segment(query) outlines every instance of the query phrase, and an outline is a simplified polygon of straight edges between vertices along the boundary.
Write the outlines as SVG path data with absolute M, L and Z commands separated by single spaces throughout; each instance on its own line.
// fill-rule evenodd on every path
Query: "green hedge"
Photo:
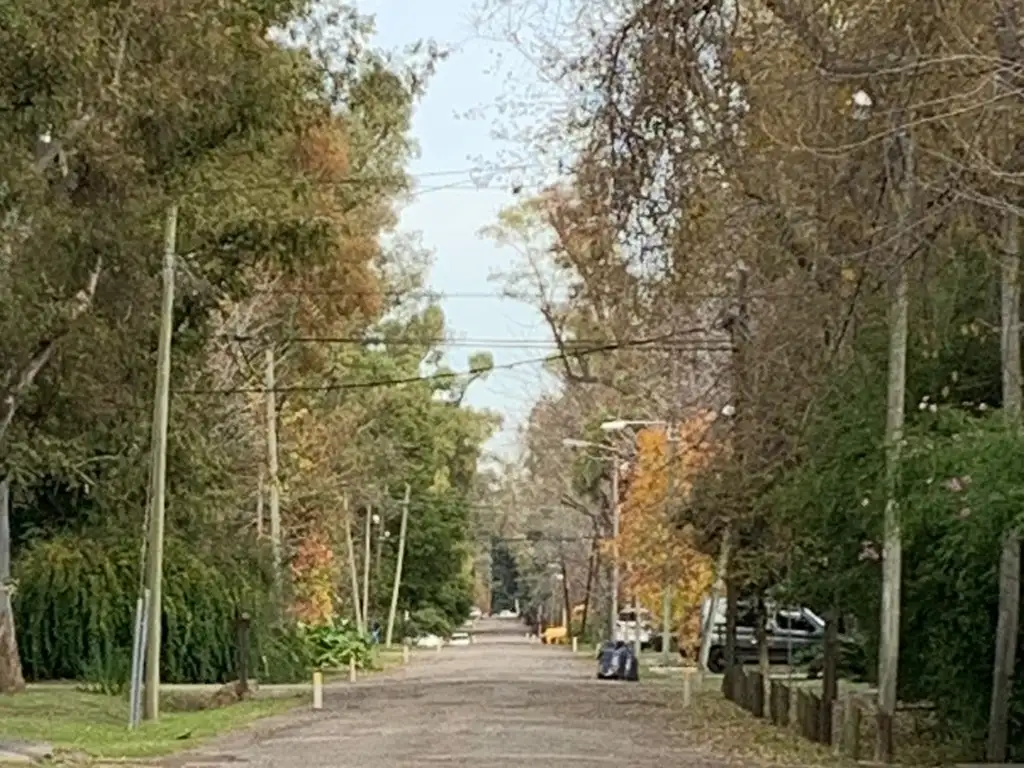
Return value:
M 139 572 L 139 548 L 104 538 L 65 535 L 31 544 L 16 560 L 13 574 L 16 580 L 15 607 L 19 644 L 26 676 L 33 680 L 70 679 L 97 682 L 111 686 L 123 685 L 129 675 Z M 284 680 L 302 678 L 311 661 L 297 629 L 276 624 L 270 609 L 271 576 L 260 548 L 215 554 L 169 537 L 164 555 L 162 680 L 173 683 L 216 683 L 233 679 L 235 672 L 235 618 L 240 610 L 251 613 L 252 669 L 261 679 Z

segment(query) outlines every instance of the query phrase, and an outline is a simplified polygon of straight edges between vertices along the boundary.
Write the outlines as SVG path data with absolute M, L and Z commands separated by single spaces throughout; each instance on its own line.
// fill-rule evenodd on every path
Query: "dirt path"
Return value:
M 581 663 L 566 650 L 532 645 L 523 638 L 521 624 L 492 621 L 481 624 L 476 645 L 425 653 L 422 661 L 393 675 L 328 689 L 323 712 L 311 712 L 269 723 L 257 731 L 230 737 L 200 751 L 164 762 L 167 767 L 242 765 L 282 768 L 422 768 L 435 765 L 505 768 L 553 764 L 585 767 L 662 768 L 668 764 L 718 768 L 705 757 L 687 747 L 685 734 L 676 729 L 666 698 L 676 694 L 662 686 L 602 682 L 594 679 L 595 667 Z

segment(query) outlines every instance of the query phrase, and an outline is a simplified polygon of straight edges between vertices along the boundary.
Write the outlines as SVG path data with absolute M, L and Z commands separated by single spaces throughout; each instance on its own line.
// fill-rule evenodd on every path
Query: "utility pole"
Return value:
M 406 484 L 402 510 L 396 567 L 385 639 L 385 645 L 390 648 L 392 644 L 394 626 L 400 589 L 406 541 L 411 490 L 410 484 Z
M 619 547 L 620 519 L 619 480 L 619 458 L 616 454 L 612 459 L 611 500 L 612 508 L 611 512 L 612 522 L 612 560 L 610 594 L 610 622 L 609 637 L 610 641 L 615 642 L 618 625 L 620 574 Z
M 365 510 L 365 519 L 364 542 L 362 598 L 363 620 L 364 629 L 369 630 L 370 564 L 371 564 L 372 506 L 367 504 Z
M 145 669 L 146 681 L 143 717 L 147 720 L 159 720 L 162 600 L 162 566 L 166 497 L 166 457 L 169 411 L 170 361 L 172 335 L 176 249 L 177 205 L 172 203 L 166 214 L 163 266 L 163 283 L 151 451 L 152 504 L 148 537 L 147 587 L 150 598 L 146 636 L 147 640 Z
M 353 540 L 351 528 L 351 517 L 347 492 L 343 498 L 343 509 L 344 517 L 343 524 L 349 568 L 354 614 L 357 630 L 362 634 L 366 630 L 362 619 L 363 615 L 360 605 L 360 596 L 359 581 Z
M 1007 757 L 1010 694 L 1012 690 L 1017 649 L 1020 606 L 1021 543 L 1019 530 L 1012 528 L 1004 531 L 999 566 L 999 588 L 995 656 L 986 753 L 987 762 L 1005 762 Z M 1022 377 L 1020 319 L 1020 218 L 1012 209 L 1004 214 L 1003 254 L 1001 261 L 1001 328 L 1002 410 L 1009 429 L 1020 431 L 1022 403 Z
M 670 648 L 672 616 L 673 588 L 673 577 L 670 551 L 666 556 L 663 578 L 662 599 L 662 643 L 661 656 L 663 666 L 668 666 L 671 658 Z M 674 505 L 676 465 L 678 458 L 678 445 L 681 429 L 678 424 L 674 425 L 670 422 L 667 426 L 667 435 L 668 449 L 666 501 L 663 513 L 666 517 L 666 529 L 671 531 L 675 522 L 670 518 L 674 511 Z
M 268 348 L 265 352 L 265 372 L 267 451 L 269 479 L 270 532 L 275 580 L 280 586 L 281 576 L 282 553 L 280 507 L 280 492 L 278 456 L 275 358 L 273 348 Z
M 877 715 L 878 722 L 875 761 L 889 764 L 893 759 L 893 721 L 896 707 L 900 634 L 902 553 L 901 516 L 897 494 L 905 411 L 906 358 L 908 333 L 908 276 L 903 250 L 900 246 L 904 239 L 899 237 L 895 255 L 895 268 L 890 284 L 889 313 L 889 346 L 887 391 L 885 476 L 886 480 L 886 503 L 884 513 L 882 593 L 881 605 Z M 890 178 L 897 179 L 893 197 L 897 232 L 904 232 L 912 205 L 911 176 L 913 172 L 912 142 L 900 122 L 901 113 L 897 113 L 894 122 L 897 126 L 887 162 Z M 888 161 L 895 156 L 895 162 Z

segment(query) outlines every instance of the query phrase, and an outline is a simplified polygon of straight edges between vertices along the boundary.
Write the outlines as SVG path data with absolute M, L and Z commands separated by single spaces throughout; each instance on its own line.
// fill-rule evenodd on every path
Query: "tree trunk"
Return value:
M 0 445 L 2 445 L 15 416 L 20 401 L 33 384 L 36 378 L 52 357 L 58 345 L 70 332 L 78 318 L 91 308 L 103 267 L 102 257 L 98 257 L 86 281 L 85 285 L 66 305 L 64 321 L 37 345 L 29 359 L 19 368 L 11 368 L 0 378 L 4 383 L 0 404 Z
M 16 635 L 13 609 L 9 585 L 11 556 L 10 550 L 9 499 L 9 482 L 5 477 L 0 483 L 0 693 L 15 693 L 24 690 L 25 686 Z

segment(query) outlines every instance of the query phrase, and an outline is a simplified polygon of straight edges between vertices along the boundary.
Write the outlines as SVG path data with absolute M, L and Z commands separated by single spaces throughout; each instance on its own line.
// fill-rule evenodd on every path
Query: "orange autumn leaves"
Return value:
M 318 531 L 312 531 L 305 536 L 298 547 L 291 565 L 295 591 L 293 609 L 294 615 L 299 621 L 312 625 L 322 625 L 330 622 L 334 616 L 333 601 L 336 565 L 334 555 L 328 536 Z
M 694 646 L 699 640 L 700 601 L 710 588 L 713 577 L 713 561 L 695 548 L 691 529 L 674 525 L 669 518 L 686 504 L 695 478 L 708 464 L 712 447 L 707 439 L 715 413 L 702 412 L 682 423 L 675 448 L 675 458 L 671 463 L 668 436 L 664 428 L 642 430 L 637 436 L 635 461 L 623 483 L 619 544 L 619 556 L 624 578 L 624 597 L 635 596 L 641 605 L 651 611 L 660 624 L 664 583 L 672 585 L 672 625 L 679 634 L 681 645 L 685 648 Z M 671 488 L 672 500 L 667 499 Z

